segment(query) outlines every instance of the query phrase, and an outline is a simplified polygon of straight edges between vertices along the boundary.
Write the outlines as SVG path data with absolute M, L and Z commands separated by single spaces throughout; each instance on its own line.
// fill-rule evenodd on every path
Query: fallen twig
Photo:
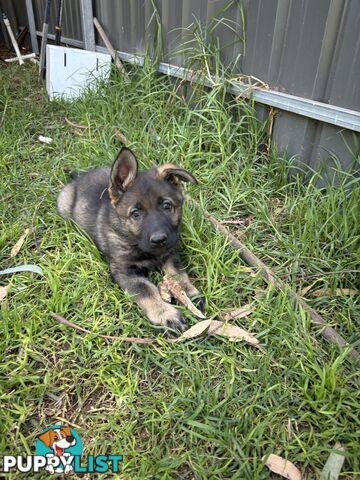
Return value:
M 233 247 L 238 249 L 242 258 L 251 266 L 259 268 L 267 280 L 274 285 L 279 287 L 283 286 L 282 281 L 277 279 L 273 271 L 268 267 L 257 257 L 242 243 L 220 222 L 217 220 L 209 213 L 202 208 L 197 202 L 187 195 L 186 198 L 190 203 L 194 204 L 197 208 L 201 210 L 205 217 L 222 233 L 230 239 L 230 243 Z
M 222 233 L 229 239 L 230 243 L 234 248 L 238 249 L 241 257 L 247 264 L 254 267 L 258 267 L 267 281 L 278 288 L 284 288 L 288 286 L 281 280 L 276 277 L 274 272 L 267 266 L 241 242 L 223 225 L 210 214 L 200 206 L 197 202 L 187 195 L 186 197 L 189 202 L 196 206 L 211 223 Z M 322 336 L 330 342 L 334 343 L 342 347 L 350 347 L 349 355 L 354 358 L 359 358 L 359 354 L 356 349 L 349 344 L 334 328 L 330 327 L 318 312 L 308 305 L 306 301 L 293 290 L 288 287 L 291 296 L 310 316 L 313 324 L 322 327 L 321 332 Z
M 156 339 L 150 338 L 125 337 L 113 336 L 98 333 L 94 333 L 69 321 L 61 316 L 55 313 L 50 313 L 51 316 L 60 323 L 70 327 L 80 332 L 91 334 L 109 340 L 121 340 L 127 342 L 143 344 L 151 344 L 156 342 Z
M 67 124 L 75 128 L 82 129 L 86 129 L 90 128 L 90 125 L 88 125 L 78 124 L 71 121 L 65 116 L 65 118 L 64 119 Z
M 125 145 L 127 144 L 127 140 L 126 137 L 122 134 L 118 128 L 115 128 L 114 131 L 116 137 Z
M 204 320 L 187 329 L 180 337 L 173 339 L 168 339 L 169 342 L 176 343 L 181 341 L 198 337 L 206 333 L 221 335 L 228 338 L 232 342 L 238 342 L 243 340 L 247 343 L 263 351 L 259 341 L 254 335 L 246 331 L 235 325 L 216 320 Z M 80 332 L 94 335 L 111 341 L 119 340 L 132 343 L 145 344 L 153 344 L 157 342 L 156 338 L 144 337 L 146 338 L 111 336 L 92 332 L 69 321 L 57 314 L 51 312 L 50 315 L 57 321 L 62 324 L 72 328 Z
M 249 217 L 239 220 L 222 220 L 220 223 L 224 225 L 229 224 L 229 225 L 233 225 L 248 226 L 251 221 L 248 220 Z

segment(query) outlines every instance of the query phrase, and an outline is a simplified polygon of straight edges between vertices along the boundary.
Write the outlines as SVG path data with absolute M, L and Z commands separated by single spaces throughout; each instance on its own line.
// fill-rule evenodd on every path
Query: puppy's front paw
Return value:
M 176 311 L 176 314 L 167 319 L 165 324 L 167 336 L 171 338 L 175 338 L 182 334 L 186 329 L 186 322 L 180 312 Z

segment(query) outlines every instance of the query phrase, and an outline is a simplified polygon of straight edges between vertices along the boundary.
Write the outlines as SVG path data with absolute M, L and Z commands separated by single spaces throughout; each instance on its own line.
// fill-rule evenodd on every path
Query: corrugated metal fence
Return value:
M 115 48 L 126 53 L 144 54 L 148 40 L 154 32 L 155 24 L 153 14 L 156 7 L 161 24 L 163 43 L 163 61 L 181 65 L 181 55 L 171 56 L 172 51 L 179 50 L 188 37 L 186 28 L 198 21 L 205 25 L 215 18 L 222 21 L 214 28 L 212 33 L 222 47 L 221 55 L 223 63 L 228 64 L 238 59 L 234 72 L 255 76 L 270 86 L 274 90 L 360 112 L 360 0 L 246 0 L 242 1 L 208 0 L 92 0 L 93 11 L 108 34 Z M 288 112 L 280 111 L 275 119 L 273 137 L 280 150 L 286 150 L 289 156 L 298 155 L 304 162 L 316 168 L 322 158 L 328 161 L 331 155 L 337 156 L 346 168 L 354 159 L 349 149 L 359 156 L 359 139 L 354 132 Z M 76 41 L 75 45 L 82 46 L 82 33 L 80 0 L 64 0 L 63 36 Z M 25 0 L 0 0 L 0 7 L 7 13 L 14 26 L 26 24 Z M 32 0 L 37 31 L 41 30 L 45 0 Z M 50 30 L 53 34 L 57 3 L 53 0 Z M 96 45 L 102 45 L 101 41 L 96 35 Z

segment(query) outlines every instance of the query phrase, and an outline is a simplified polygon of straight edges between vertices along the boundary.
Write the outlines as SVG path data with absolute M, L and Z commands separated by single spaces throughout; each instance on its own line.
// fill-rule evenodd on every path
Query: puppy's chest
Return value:
M 168 255 L 164 256 L 153 256 L 144 254 L 140 254 L 137 258 L 129 259 L 127 262 L 130 268 L 133 268 L 139 271 L 139 273 L 145 273 L 148 271 L 157 271 L 161 270 L 164 265 Z

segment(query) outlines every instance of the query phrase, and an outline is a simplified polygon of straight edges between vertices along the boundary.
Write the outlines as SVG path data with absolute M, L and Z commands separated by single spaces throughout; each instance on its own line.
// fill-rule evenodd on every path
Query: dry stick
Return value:
M 124 76 L 128 82 L 129 78 L 122 63 L 117 54 L 108 37 L 96 17 L 93 17 L 93 22 L 99 34 L 106 46 L 109 52 L 113 59 L 116 66 L 119 70 Z
M 114 128 L 114 132 L 115 136 L 122 142 L 120 143 L 123 143 L 126 147 L 127 141 L 126 137 L 122 134 L 118 128 Z
M 87 129 L 90 128 L 90 125 L 84 125 L 75 123 L 71 121 L 65 116 L 65 118 L 64 119 L 67 124 L 75 128 L 83 129 Z
M 132 343 L 151 344 L 156 342 L 156 340 L 152 338 L 125 337 L 113 336 L 102 334 L 92 332 L 84 328 L 79 326 L 57 314 L 51 312 L 50 315 L 61 324 L 68 326 L 80 332 L 92 334 L 99 337 L 109 340 L 120 340 Z
M 268 282 L 279 288 L 283 288 L 287 285 L 281 280 L 275 277 L 275 273 L 268 267 L 257 257 L 242 243 L 223 225 L 204 209 L 195 201 L 187 195 L 187 200 L 201 210 L 206 218 L 221 232 L 228 237 L 232 246 L 239 250 L 241 258 L 248 264 L 251 266 L 259 268 Z M 358 358 L 359 354 L 355 348 L 354 348 L 340 335 L 332 327 L 328 326 L 326 322 L 318 312 L 308 305 L 306 301 L 302 298 L 294 291 L 289 288 L 290 296 L 310 315 L 313 324 L 322 326 L 321 334 L 329 341 L 343 347 L 351 347 L 349 354 L 354 358 Z

